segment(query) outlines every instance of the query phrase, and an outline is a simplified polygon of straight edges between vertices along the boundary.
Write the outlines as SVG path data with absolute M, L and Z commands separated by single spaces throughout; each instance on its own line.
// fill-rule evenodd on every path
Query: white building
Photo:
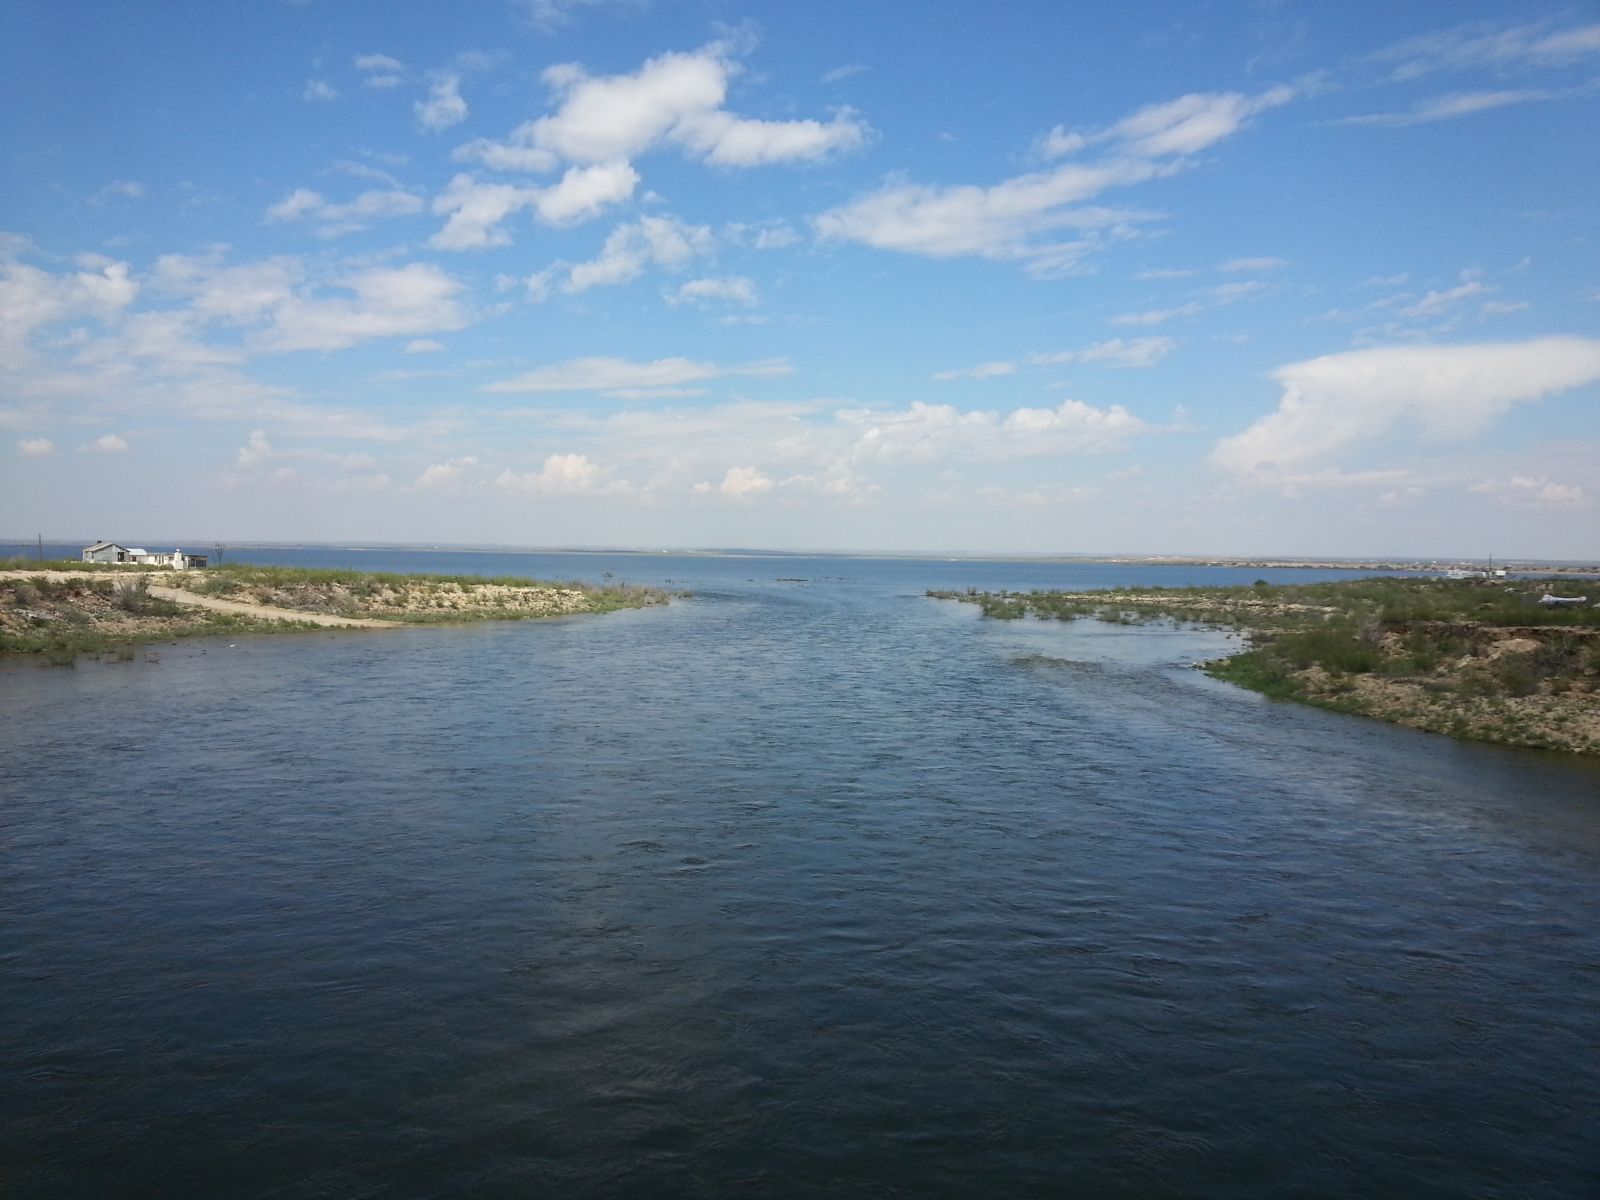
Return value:
M 207 557 L 203 555 L 188 554 L 179 549 L 166 553 L 152 553 L 142 548 L 127 548 L 115 543 L 104 541 L 97 542 L 82 549 L 81 560 L 85 562 L 94 562 L 149 565 L 179 569 L 196 569 L 207 567 Z

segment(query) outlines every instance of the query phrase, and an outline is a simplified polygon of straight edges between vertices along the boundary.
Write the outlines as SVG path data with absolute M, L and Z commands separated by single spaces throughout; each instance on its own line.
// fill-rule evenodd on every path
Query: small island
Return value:
M 1122 589 L 1087 592 L 929 592 L 936 598 L 975 603 L 990 618 L 1070 620 L 1085 617 L 1126 624 L 1158 621 L 1203 627 L 1236 629 L 1248 635 L 1242 652 L 1199 665 L 1213 676 L 1267 695 L 1475 740 L 1600 755 L 1600 606 L 1574 583 L 1532 579 L 1382 578 L 1296 585 Z
M 382 629 L 413 625 L 538 618 L 602 613 L 667 603 L 669 593 L 649 587 L 538 582 L 518 577 L 411 575 L 241 564 L 182 571 L 146 563 L 38 562 L 14 560 L 0 563 L 0 655 L 36 655 L 53 664 L 66 665 L 85 653 L 112 652 L 130 659 L 137 644 L 188 637 L 246 633 L 276 633 L 326 627 Z

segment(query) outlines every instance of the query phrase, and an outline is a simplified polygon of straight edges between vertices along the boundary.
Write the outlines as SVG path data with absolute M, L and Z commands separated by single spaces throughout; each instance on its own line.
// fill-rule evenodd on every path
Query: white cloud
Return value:
M 446 349 L 445 344 L 435 339 L 426 338 L 422 339 L 414 339 L 405 344 L 402 351 L 407 354 L 419 354 L 440 352 Z
M 129 443 L 119 435 L 107 433 L 98 438 L 86 448 L 96 452 L 109 454 L 124 453 L 129 450 Z
M 509 491 L 522 491 L 548 495 L 575 495 L 606 491 L 627 491 L 629 487 L 623 483 L 606 483 L 602 469 L 584 454 L 552 454 L 546 458 L 539 472 L 519 473 L 506 470 L 494 479 L 496 486 Z
M 1587 507 L 1587 497 L 1582 486 L 1555 482 L 1543 477 L 1514 476 L 1503 480 L 1488 480 L 1471 486 L 1470 491 L 1491 496 L 1514 508 L 1539 508 L 1574 509 Z
M 237 464 L 242 468 L 253 469 L 265 463 L 273 454 L 273 449 L 263 430 L 255 430 L 250 433 L 246 445 L 237 452 Z
M 831 120 L 766 121 L 737 116 L 723 109 L 730 79 L 741 70 L 728 43 L 715 43 L 693 53 L 669 53 L 648 60 L 635 73 L 593 78 L 575 63 L 546 68 L 543 78 L 560 101 L 555 112 L 519 126 L 505 143 L 478 141 L 461 150 L 468 158 L 505 169 L 549 170 L 555 162 L 610 163 L 628 160 L 655 148 L 674 144 L 693 156 L 716 165 L 745 167 L 792 161 L 812 161 L 863 145 L 869 129 L 848 110 L 839 110 Z
M 502 222 L 521 209 L 533 206 L 540 194 L 540 189 L 504 184 L 481 183 L 469 174 L 458 174 L 451 181 L 446 191 L 435 198 L 432 207 L 436 214 L 450 214 L 447 222 L 429 241 L 429 245 L 437 249 L 457 250 L 480 249 L 511 244 L 511 236 L 502 226 Z
M 59 321 L 89 317 L 104 322 L 115 322 L 138 296 L 140 288 L 128 264 L 93 254 L 79 256 L 77 272 L 58 275 L 13 260 L 0 262 L 0 365 L 18 366 L 27 355 L 29 337 L 34 331 Z
M 1070 399 L 1051 409 L 1021 407 L 1005 414 L 994 411 L 961 411 L 949 405 L 914 402 L 905 410 L 840 410 L 839 420 L 863 429 L 851 450 L 855 460 L 889 463 L 928 463 L 947 460 L 996 461 L 1064 454 L 1106 452 L 1151 429 L 1148 424 L 1117 404 L 1103 409 Z
M 1016 363 L 1008 361 L 991 361 L 971 368 L 946 370 L 937 372 L 932 376 L 936 381 L 977 380 L 1014 375 L 1018 369 Z
M 1509 106 L 1553 100 L 1572 93 L 1535 89 L 1454 93 L 1417 101 L 1408 111 L 1368 114 L 1343 118 L 1333 123 L 1341 125 L 1375 125 L 1401 127 L 1453 119 Z
M 618 161 L 583 167 L 569 168 L 557 184 L 540 192 L 535 204 L 539 217 L 547 223 L 558 226 L 576 223 L 593 218 L 606 208 L 631 196 L 639 181 L 638 173 L 626 162 Z
M 404 64 L 398 60 L 384 54 L 366 54 L 356 56 L 353 61 L 354 67 L 363 74 L 362 84 L 366 87 L 383 90 L 398 86 L 403 80 Z
M 716 489 L 720 494 L 736 500 L 744 500 L 769 491 L 774 487 L 773 481 L 753 466 L 739 466 L 728 469 L 722 482 Z M 704 490 L 709 485 L 701 485 L 697 490 Z
M 1262 256 L 1260 257 L 1245 257 L 1228 260 L 1220 265 L 1220 270 L 1227 272 L 1263 272 L 1277 270 L 1287 266 L 1287 260 L 1278 257 Z
M 1070 163 L 1045 171 L 1022 175 L 991 186 L 892 183 L 815 217 L 814 226 L 822 240 L 854 241 L 879 248 L 937 258 L 963 256 L 1025 261 L 1034 275 L 1068 271 L 1097 244 L 1092 239 L 1061 243 L 1047 239 L 1060 229 L 1111 230 L 1114 236 L 1131 236 L 1133 223 L 1153 215 L 1076 207 L 1110 189 L 1135 185 L 1181 171 L 1190 156 L 1244 129 L 1252 116 L 1289 101 L 1297 93 L 1289 87 L 1277 87 L 1253 96 L 1237 93 L 1191 94 L 1163 104 L 1147 106 L 1102 130 L 1075 135 L 1057 127 L 1035 148 L 1047 159 L 1093 146 L 1104 151 L 1098 163 Z
M 482 390 L 499 393 L 548 393 L 593 391 L 610 393 L 629 388 L 635 395 L 728 377 L 768 377 L 787 374 L 793 369 L 785 360 L 777 359 L 760 361 L 739 366 L 727 366 L 678 358 L 669 358 L 646 362 L 637 362 L 609 357 L 578 358 L 536 369 L 514 378 L 486 385 Z
M 572 22 L 578 10 L 634 2 L 634 0 L 518 0 L 518 4 L 525 12 L 530 22 L 537 28 L 545 32 L 551 32 Z
M 342 204 L 330 204 L 319 192 L 299 187 L 267 209 L 265 217 L 269 224 L 309 220 L 316 222 L 318 236 L 335 237 L 365 229 L 376 220 L 421 214 L 424 207 L 422 199 L 414 194 L 400 189 L 380 189 L 363 192 L 353 200 Z
M 837 111 L 828 123 L 813 120 L 767 121 L 738 118 L 724 111 L 708 112 L 681 123 L 675 138 L 713 166 L 750 167 L 795 161 L 816 161 L 835 153 L 860 148 L 867 140 L 867 128 L 848 107 Z
M 714 238 L 709 226 L 690 226 L 672 216 L 652 216 L 618 226 L 608 235 L 598 259 L 576 264 L 558 263 L 526 280 L 532 298 L 542 299 L 561 276 L 560 291 L 575 295 L 597 286 L 619 285 L 636 279 L 649 267 L 681 268 L 694 258 L 708 255 L 714 247 Z
M 262 348 L 273 351 L 338 350 L 375 338 L 416 335 L 458 329 L 468 322 L 458 297 L 463 285 L 432 264 L 414 263 L 395 268 L 374 268 L 355 272 L 337 281 L 336 286 L 352 294 L 347 297 L 316 298 L 297 293 L 275 305 L 270 324 L 258 340 Z
M 1253 280 L 1216 285 L 1194 293 L 1195 298 L 1177 306 L 1134 313 L 1118 314 L 1110 319 L 1112 324 L 1120 326 L 1150 326 L 1165 323 L 1173 319 L 1193 317 L 1209 310 L 1230 305 L 1266 290 L 1267 284 Z
M 1407 39 L 1368 56 L 1371 63 L 1392 64 L 1391 77 L 1398 81 L 1412 80 L 1434 72 L 1480 69 L 1509 72 L 1561 66 L 1600 54 L 1600 23 L 1553 30 L 1549 21 L 1506 27 L 1481 22 L 1460 25 L 1451 29 Z
M 1238 132 L 1253 116 L 1291 101 L 1297 93 L 1289 86 L 1278 86 L 1253 96 L 1236 93 L 1193 93 L 1168 102 L 1146 106 L 1113 125 L 1102 138 L 1108 136 L 1125 142 L 1124 152 L 1140 158 L 1154 158 L 1197 153 Z
M 463 456 L 451 459 L 446 462 L 428 466 L 419 475 L 414 486 L 421 488 L 434 488 L 451 486 L 457 484 L 467 469 L 477 465 L 478 459 L 474 456 Z
M 302 98 L 307 103 L 323 101 L 331 101 L 338 98 L 339 93 L 329 82 L 322 80 L 311 80 L 306 83 Z
M 1400 310 L 1400 315 L 1415 318 L 1433 316 L 1462 301 L 1489 291 L 1488 286 L 1477 280 L 1469 280 L 1456 287 L 1443 291 L 1431 290 L 1422 298 Z
M 435 213 L 451 215 L 443 228 L 430 239 L 431 247 L 453 250 L 480 249 L 511 244 L 512 238 L 502 223 L 519 210 L 530 208 L 547 224 L 561 226 L 589 219 L 631 195 L 638 182 L 638 175 L 626 161 L 569 169 L 557 184 L 544 188 L 482 182 L 468 174 L 458 174 L 432 204 Z
M 1241 475 L 1267 475 L 1293 470 L 1356 443 L 1382 436 L 1399 424 L 1414 424 L 1435 437 L 1465 436 L 1479 431 L 1512 406 L 1600 380 L 1600 340 L 1571 337 L 1551 337 L 1528 341 L 1437 346 L 1398 346 L 1347 352 L 1290 364 L 1272 373 L 1285 390 L 1277 408 L 1240 433 L 1219 442 L 1211 455 L 1214 464 Z
M 702 306 L 713 303 L 752 305 L 759 303 L 759 296 L 753 280 L 742 276 L 728 277 L 709 277 L 687 281 L 667 297 L 671 304 L 692 303 Z
M 296 188 L 282 200 L 266 209 L 265 219 L 269 222 L 282 222 L 296 220 L 323 206 L 324 198 L 318 193 L 310 189 Z
M 1049 365 L 1075 363 L 1089 363 L 1124 368 L 1141 368 L 1153 366 L 1178 346 L 1176 340 L 1170 337 L 1153 336 L 1128 340 L 1116 338 L 1091 345 L 1080 350 L 1032 355 L 1029 361 L 1036 365 Z
M 103 187 L 95 196 L 96 201 L 102 203 L 114 199 L 125 199 L 136 200 L 145 198 L 148 194 L 148 187 L 141 181 L 117 180 Z
M 464 121 L 468 115 L 468 105 L 460 93 L 460 77 L 452 74 L 445 74 L 431 84 L 428 97 L 415 103 L 414 110 L 418 127 L 429 132 L 438 132 L 452 127 Z
M 1041 237 L 1061 229 L 1094 230 L 1124 226 L 1147 216 L 1103 209 L 1069 207 L 1111 188 L 1142 182 L 1170 172 L 1171 167 L 1133 158 L 1093 166 L 1069 165 L 1047 172 L 1020 176 L 990 187 L 892 184 L 813 218 L 817 233 L 824 241 L 852 241 L 883 249 L 936 258 L 969 256 L 1030 262 L 1040 274 L 1070 268 L 1093 246 L 1090 242 L 1039 241 Z
M 18 451 L 23 457 L 45 457 L 54 454 L 56 450 L 55 443 L 46 438 L 23 438 L 16 443 Z

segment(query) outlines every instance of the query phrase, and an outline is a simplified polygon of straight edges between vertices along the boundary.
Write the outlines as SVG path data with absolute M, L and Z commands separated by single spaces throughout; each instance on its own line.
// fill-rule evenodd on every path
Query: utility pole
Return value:
M 44 558 L 42 547 L 42 532 L 37 535 L 37 548 L 36 552 L 38 561 L 43 562 Z

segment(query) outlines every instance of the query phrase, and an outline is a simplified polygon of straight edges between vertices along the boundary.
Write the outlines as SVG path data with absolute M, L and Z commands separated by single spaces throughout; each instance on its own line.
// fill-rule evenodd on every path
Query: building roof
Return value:
M 109 548 L 123 548 L 117 543 L 106 541 L 98 541 L 84 548 L 84 552 L 92 552 Z

